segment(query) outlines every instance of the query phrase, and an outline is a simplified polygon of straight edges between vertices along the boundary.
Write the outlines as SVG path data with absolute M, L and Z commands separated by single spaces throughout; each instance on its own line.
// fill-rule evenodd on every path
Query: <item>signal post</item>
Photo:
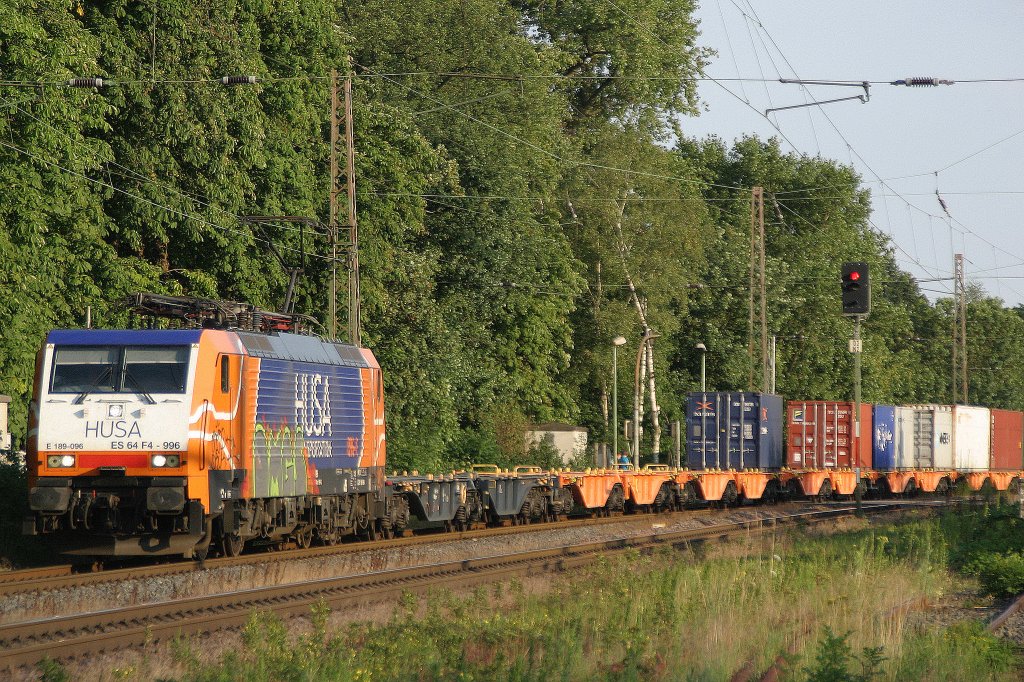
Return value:
M 858 447 L 861 435 L 861 355 L 862 351 L 861 324 L 863 318 L 867 316 L 870 310 L 870 281 L 868 264 L 864 262 L 847 262 L 842 264 L 841 279 L 843 315 L 854 318 L 854 332 L 848 348 L 854 357 L 854 434 Z M 859 466 L 856 471 L 857 479 L 854 495 L 859 515 L 861 502 L 861 480 Z

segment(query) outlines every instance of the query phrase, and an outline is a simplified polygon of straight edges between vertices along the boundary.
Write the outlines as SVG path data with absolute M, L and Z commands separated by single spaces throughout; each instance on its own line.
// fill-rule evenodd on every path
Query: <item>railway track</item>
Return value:
M 546 530 L 604 526 L 658 518 L 669 524 L 673 519 L 712 514 L 719 510 L 690 510 L 658 515 L 620 515 L 602 518 L 584 518 L 558 522 L 473 529 L 461 532 L 440 532 L 430 529 L 421 534 L 388 540 L 358 541 L 331 546 L 323 546 L 283 551 L 258 551 L 231 558 L 223 557 L 197 561 L 180 561 L 90 572 L 75 572 L 71 565 L 52 566 L 0 573 L 0 597 L 24 593 L 38 593 L 60 589 L 100 585 L 112 582 L 177 575 L 210 569 L 272 564 L 310 558 L 321 558 L 384 549 L 411 547 L 430 543 L 489 538 L 496 536 L 520 534 Z
M 1014 599 L 1004 610 L 986 625 L 988 632 L 996 633 L 1003 629 L 1014 616 L 1019 613 L 1024 606 L 1024 593 Z
M 44 658 L 70 659 L 162 641 L 179 636 L 214 632 L 243 625 L 254 611 L 270 611 L 282 617 L 307 614 L 314 604 L 325 603 L 334 610 L 349 605 L 393 599 L 406 591 L 419 592 L 438 587 L 455 586 L 462 588 L 540 572 L 562 570 L 585 565 L 606 554 L 631 549 L 646 550 L 660 546 L 675 546 L 767 531 L 784 526 L 822 522 L 855 514 L 854 505 L 795 512 L 765 519 L 716 523 L 700 528 L 668 532 L 656 531 L 633 537 L 607 541 L 572 544 L 547 549 L 439 563 L 216 594 L 170 602 L 99 611 L 0 626 L 0 670 L 32 665 Z M 864 506 L 863 513 L 872 514 L 911 507 L 938 506 L 896 502 Z
M 301 559 L 322 558 L 363 552 L 371 550 L 410 547 L 424 544 L 528 533 L 552 529 L 567 529 L 585 527 L 596 527 L 654 519 L 670 524 L 677 519 L 728 513 L 737 509 L 699 509 L 653 515 L 617 515 L 601 518 L 576 518 L 565 521 L 538 523 L 517 526 L 485 527 L 459 532 L 442 532 L 437 529 L 425 529 L 410 537 L 373 541 L 357 541 L 331 546 L 320 546 L 303 549 L 292 548 L 285 551 L 256 551 L 236 557 L 222 557 L 198 561 L 186 560 L 93 571 L 79 572 L 71 565 L 57 565 L 0 573 L 0 597 L 26 593 L 42 593 L 48 591 L 100 585 L 107 583 L 186 574 L 200 570 L 273 564 Z M 796 502 L 787 502 L 771 507 L 778 510 L 819 509 L 827 505 Z

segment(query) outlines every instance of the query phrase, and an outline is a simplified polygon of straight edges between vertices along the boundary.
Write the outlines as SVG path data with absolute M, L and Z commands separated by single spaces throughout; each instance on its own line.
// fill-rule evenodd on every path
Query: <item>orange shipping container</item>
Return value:
M 853 403 L 829 401 L 788 401 L 787 406 L 787 466 L 793 469 L 871 468 L 872 462 L 872 404 L 861 403 L 861 436 L 858 440 L 854 433 Z
M 1024 445 L 1024 413 L 1018 411 L 991 409 L 991 469 L 1018 471 L 1022 469 L 1022 445 Z

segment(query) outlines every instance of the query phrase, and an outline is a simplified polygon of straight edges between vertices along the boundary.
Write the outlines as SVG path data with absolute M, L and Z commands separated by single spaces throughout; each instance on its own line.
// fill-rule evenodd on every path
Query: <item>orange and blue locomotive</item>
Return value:
M 176 555 L 204 557 L 212 544 L 226 555 L 238 554 L 244 543 L 293 541 L 303 547 L 315 538 L 330 544 L 347 534 L 386 535 L 406 525 L 409 503 L 385 486 L 386 446 L 382 380 L 379 365 L 369 350 L 296 333 L 297 319 L 237 304 L 147 295 L 136 300 L 136 309 L 155 316 L 178 317 L 193 329 L 61 330 L 51 332 L 39 354 L 28 451 L 31 517 L 25 523 L 27 533 L 52 534 L 65 553 L 89 556 Z

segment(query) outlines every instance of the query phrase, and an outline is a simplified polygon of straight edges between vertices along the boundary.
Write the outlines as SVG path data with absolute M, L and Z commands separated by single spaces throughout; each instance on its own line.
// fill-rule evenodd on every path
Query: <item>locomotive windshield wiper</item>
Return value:
M 87 395 L 92 392 L 93 389 L 98 388 L 100 383 L 108 377 L 112 372 L 113 366 L 109 364 L 100 375 L 84 390 L 78 394 L 71 404 L 81 404 Z
M 135 386 L 137 394 L 143 397 L 146 403 L 151 405 L 156 403 L 156 400 L 143 388 L 141 384 L 134 376 L 126 366 L 124 370 L 123 376 Z

